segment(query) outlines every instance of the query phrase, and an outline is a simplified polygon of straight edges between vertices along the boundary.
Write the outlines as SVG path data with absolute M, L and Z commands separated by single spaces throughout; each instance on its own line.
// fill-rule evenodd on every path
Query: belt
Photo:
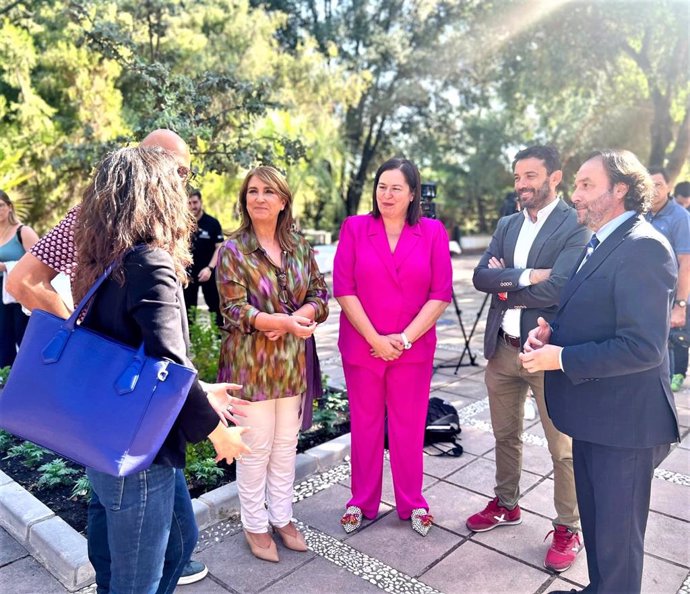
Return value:
M 505 333 L 502 328 L 499 328 L 498 335 L 507 345 L 520 349 L 521 347 L 521 341 L 519 337 L 515 337 Z

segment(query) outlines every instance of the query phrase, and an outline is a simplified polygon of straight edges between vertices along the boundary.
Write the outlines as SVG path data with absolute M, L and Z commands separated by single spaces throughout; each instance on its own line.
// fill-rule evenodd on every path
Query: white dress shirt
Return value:
M 521 288 L 531 285 L 529 278 L 532 268 L 526 268 L 529 253 L 535 239 L 548 217 L 556 207 L 558 203 L 558 198 L 556 198 L 537 212 L 536 221 L 532 221 L 526 208 L 523 210 L 524 220 L 515 247 L 513 258 L 513 268 L 525 268 L 519 279 L 518 283 Z M 522 308 L 512 308 L 505 311 L 501 326 L 504 332 L 510 336 L 522 338 L 520 334 L 520 324 Z

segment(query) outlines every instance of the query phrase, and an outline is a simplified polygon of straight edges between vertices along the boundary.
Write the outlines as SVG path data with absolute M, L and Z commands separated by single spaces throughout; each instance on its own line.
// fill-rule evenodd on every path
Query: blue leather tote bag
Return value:
M 0 392 L 0 427 L 15 435 L 49 449 L 84 466 L 119 477 L 144 470 L 151 465 L 183 406 L 196 374 L 195 370 L 169 361 L 146 356 L 143 345 L 136 349 L 77 325 L 77 320 L 91 298 L 113 269 L 112 263 L 80 302 L 69 319 L 65 320 L 41 310 L 33 310 L 19 351 L 4 388 Z

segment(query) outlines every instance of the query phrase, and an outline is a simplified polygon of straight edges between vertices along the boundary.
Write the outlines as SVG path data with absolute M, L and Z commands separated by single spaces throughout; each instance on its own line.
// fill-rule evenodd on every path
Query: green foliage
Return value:
M 595 146 L 628 147 L 646 161 L 666 164 L 673 177 L 689 172 L 690 93 L 687 2 L 680 0 L 579 1 L 489 0 L 426 0 L 418 2 L 382 0 L 205 0 L 194 3 L 180 0 L 26 0 L 0 9 L 0 185 L 16 199 L 21 219 L 43 233 L 80 199 L 94 166 L 109 149 L 136 142 L 157 126 L 177 131 L 190 145 L 206 209 L 228 230 L 237 226 L 236 195 L 246 167 L 269 162 L 286 171 L 295 196 L 294 211 L 303 228 L 316 227 L 336 231 L 345 214 L 368 211 L 372 174 L 377 165 L 394 154 L 404 154 L 419 164 L 425 180 L 439 182 L 439 215 L 450 223 L 459 223 L 464 232 L 492 231 L 498 204 L 511 183 L 510 161 L 519 147 L 536 142 L 555 142 L 563 154 L 566 188 L 582 157 Z
M 199 379 L 206 382 L 213 383 L 217 380 L 220 349 L 220 340 L 217 329 L 205 314 L 196 308 L 191 308 L 189 329 L 190 343 L 190 353 L 191 359 L 198 371 Z
M 224 472 L 215 462 L 213 458 L 206 458 L 187 465 L 186 471 L 187 475 L 193 479 L 196 483 L 205 487 L 212 487 L 216 486 L 223 476 Z
M 80 498 L 87 499 L 90 497 L 91 491 L 91 484 L 86 474 L 82 474 L 74 483 L 72 491 L 70 495 L 71 499 L 76 499 Z
M 14 458 L 18 457 L 26 465 L 31 468 L 35 468 L 39 466 L 44 458 L 49 452 L 43 448 L 25 440 L 22 444 L 11 447 L 7 453 L 6 459 Z
M 6 381 L 9 375 L 11 367 L 7 366 L 5 367 L 0 368 L 0 386 L 2 386 Z
M 13 436 L 9 433 L 3 430 L 0 430 L 0 453 L 5 453 L 10 447 L 10 445 L 13 441 Z
M 72 483 L 75 475 L 80 472 L 68 466 L 64 459 L 57 458 L 52 461 L 42 465 L 38 469 L 41 474 L 37 486 L 50 488 L 62 485 L 68 485 Z
M 313 421 L 314 425 L 325 429 L 327 433 L 332 434 L 336 433 L 339 425 L 348 420 L 349 411 L 348 404 L 347 395 L 345 391 L 332 389 L 324 385 L 324 393 L 322 399 L 314 402 Z M 325 385 L 327 376 L 322 377 Z
M 213 487 L 218 483 L 223 474 L 223 470 L 216 465 L 215 461 L 216 453 L 210 441 L 205 440 L 196 444 L 188 443 L 186 450 L 186 465 L 184 471 L 188 482 L 195 482 L 203 486 Z

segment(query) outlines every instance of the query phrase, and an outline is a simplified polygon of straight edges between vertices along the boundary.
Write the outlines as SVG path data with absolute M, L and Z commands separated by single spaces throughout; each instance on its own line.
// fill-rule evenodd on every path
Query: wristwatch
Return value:
M 401 332 L 400 335 L 403 342 L 403 349 L 408 350 L 412 348 L 412 344 L 407 337 L 404 332 Z
M 676 305 L 682 308 L 686 308 L 687 306 L 687 301 L 683 299 L 679 299 L 681 300 L 676 300 L 674 301 L 674 305 Z

